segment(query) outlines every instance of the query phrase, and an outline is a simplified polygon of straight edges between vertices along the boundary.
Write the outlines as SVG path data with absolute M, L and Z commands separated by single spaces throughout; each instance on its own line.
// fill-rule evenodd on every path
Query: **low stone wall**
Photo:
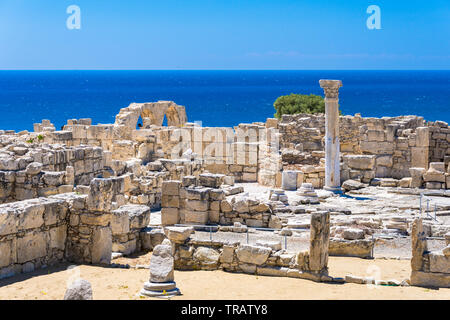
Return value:
M 117 209 L 111 212 L 112 248 L 112 252 L 119 252 L 127 255 L 137 251 L 141 251 L 142 248 L 140 234 L 143 229 L 147 227 L 150 221 L 150 207 L 143 205 L 134 205 L 124 205 Z
M 427 241 L 421 218 L 416 218 L 413 223 L 411 235 L 412 242 L 411 277 L 410 281 L 412 285 L 426 287 L 441 287 L 450 288 L 450 244 L 442 250 L 434 251 L 428 251 Z
M 165 227 L 165 232 L 168 238 L 174 245 L 175 268 L 179 270 L 215 270 L 220 269 L 231 272 L 241 272 L 251 274 L 274 276 L 283 276 L 308 279 L 316 281 L 329 281 L 333 280 L 328 275 L 328 249 L 330 225 L 328 212 L 316 212 L 311 215 L 311 231 L 309 251 L 302 251 L 296 254 L 287 252 L 281 249 L 281 242 L 258 241 L 256 245 L 214 241 L 203 241 L 195 240 L 190 237 L 194 230 L 190 227 Z

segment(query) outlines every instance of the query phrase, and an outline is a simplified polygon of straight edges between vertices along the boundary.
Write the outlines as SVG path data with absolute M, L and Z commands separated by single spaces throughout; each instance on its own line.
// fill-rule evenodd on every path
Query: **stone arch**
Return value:
M 129 106 L 120 110 L 119 114 L 116 117 L 115 124 L 124 126 L 135 129 L 140 116 L 143 122 L 143 128 L 147 128 L 152 125 L 162 126 L 164 118 L 166 114 L 168 126 L 183 126 L 187 121 L 186 111 L 184 106 L 181 106 L 171 101 L 159 101 L 152 103 L 143 103 L 141 104 L 133 103 Z

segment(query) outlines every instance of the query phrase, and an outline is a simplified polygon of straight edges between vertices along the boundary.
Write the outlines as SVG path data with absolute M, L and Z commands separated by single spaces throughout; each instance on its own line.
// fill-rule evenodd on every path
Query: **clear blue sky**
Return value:
M 157 0 L 70 0 L 0 0 L 0 69 L 450 69 L 450 0 L 307 0 L 238 0 Z M 73 3 L 81 8 L 81 30 L 67 30 L 66 25 L 66 8 Z M 381 8 L 381 30 L 370 30 L 366 27 L 367 7 L 373 4 Z

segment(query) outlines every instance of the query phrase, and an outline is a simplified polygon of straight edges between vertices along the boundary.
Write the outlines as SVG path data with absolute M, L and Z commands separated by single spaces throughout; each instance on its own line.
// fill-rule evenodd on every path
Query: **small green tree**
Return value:
M 323 97 L 314 94 L 306 95 L 295 94 L 291 94 L 278 97 L 274 103 L 274 107 L 276 110 L 275 117 L 280 119 L 283 114 L 287 114 L 308 113 L 312 114 L 317 113 L 325 113 L 325 102 Z

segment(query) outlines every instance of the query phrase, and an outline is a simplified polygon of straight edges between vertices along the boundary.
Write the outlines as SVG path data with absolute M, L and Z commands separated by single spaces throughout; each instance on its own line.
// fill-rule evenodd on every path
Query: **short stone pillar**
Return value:
M 413 222 L 411 234 L 412 257 L 411 262 L 411 269 L 414 273 L 414 271 L 423 271 L 425 262 L 424 255 L 428 250 L 426 236 L 424 231 L 423 226 L 422 218 L 416 218 Z
M 144 283 L 144 287 L 140 292 L 141 296 L 157 297 L 162 298 L 168 298 L 180 294 L 180 290 L 176 287 L 176 283 L 174 281 L 174 260 L 172 246 L 170 240 L 166 239 L 161 244 L 154 247 L 150 263 L 150 277 L 149 281 Z
M 325 184 L 324 189 L 332 191 L 340 191 L 340 152 L 339 129 L 339 115 L 338 100 L 339 89 L 342 85 L 341 80 L 319 80 L 320 86 L 324 89 L 325 97 L 325 122 L 326 127 L 325 142 Z
M 329 240 L 330 236 L 330 213 L 327 211 L 319 211 L 311 213 L 310 239 L 309 260 L 309 269 L 314 272 L 327 274 L 328 270 L 327 266 L 328 262 Z

